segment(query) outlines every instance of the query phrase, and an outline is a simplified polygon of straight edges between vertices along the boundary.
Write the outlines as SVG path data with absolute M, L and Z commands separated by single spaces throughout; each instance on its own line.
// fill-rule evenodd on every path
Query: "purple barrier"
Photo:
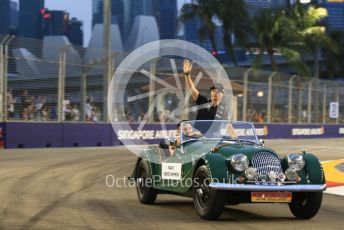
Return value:
M 256 131 L 258 136 L 265 139 L 291 139 L 296 138 L 294 139 L 317 138 L 333 138 L 344 137 L 344 124 L 338 125 L 318 125 L 296 124 L 255 124 Z
M 110 124 L 105 124 L 82 123 L 62 123 L 63 139 L 63 147 L 80 147 L 103 146 L 110 146 L 114 145 L 116 136 L 112 135 L 113 131 Z
M 62 127 L 60 123 L 41 123 L 33 122 L 35 123 L 13 122 L 7 122 L 6 125 L 6 148 L 34 148 L 55 147 L 59 147 L 63 146 L 62 137 Z
M 176 132 L 176 125 L 172 124 L 166 125 L 166 130 L 162 130 L 161 124 L 149 124 L 144 126 L 142 130 L 137 130 L 139 124 L 130 124 L 131 130 L 127 127 L 120 126 L 120 124 L 116 125 L 117 135 L 113 130 L 111 124 L 77 123 L 39 123 L 9 122 L 5 124 L 0 122 L 0 130 L 6 128 L 5 137 L 0 137 L 0 141 L 5 140 L 6 144 L 6 148 L 30 148 L 53 147 L 72 147 L 109 146 L 119 145 L 130 140 L 130 144 L 158 144 L 165 136 L 174 136 Z M 292 125 L 288 124 L 255 124 L 256 130 L 259 137 L 265 139 L 316 138 L 327 138 L 344 137 L 344 124 L 338 125 L 300 125 L 296 124 Z
M 4 149 L 6 145 L 6 124 L 4 123 L 0 123 L 0 149 Z

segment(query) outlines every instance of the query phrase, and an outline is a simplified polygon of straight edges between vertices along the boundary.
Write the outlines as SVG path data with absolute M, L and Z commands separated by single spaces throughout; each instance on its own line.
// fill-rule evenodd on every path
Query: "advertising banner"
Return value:
M 61 123 L 51 123 L 9 122 L 7 123 L 0 123 L 0 148 L 35 148 L 58 147 L 79 147 L 102 146 L 113 146 L 122 145 L 125 140 L 130 141 L 131 145 L 154 144 L 159 144 L 163 142 L 165 138 L 176 136 L 177 131 L 176 124 L 165 124 L 163 127 L 159 124 L 147 124 L 140 128 L 138 124 L 131 124 L 128 127 L 119 125 L 116 134 L 113 130 L 111 124 L 89 124 L 77 123 L 73 124 Z M 297 139 L 320 138 L 337 138 L 344 137 L 344 124 L 333 125 L 317 124 L 312 125 L 302 124 L 255 124 L 256 132 L 259 138 L 264 139 Z

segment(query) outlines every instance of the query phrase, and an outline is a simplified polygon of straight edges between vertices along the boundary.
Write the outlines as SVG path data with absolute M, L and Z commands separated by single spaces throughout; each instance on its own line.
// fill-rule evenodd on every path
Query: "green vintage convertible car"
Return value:
M 187 121 L 182 123 L 179 129 L 180 136 L 176 139 L 171 137 L 167 145 L 151 146 L 142 151 L 137 161 L 132 177 L 136 181 L 137 193 L 139 201 L 144 204 L 153 204 L 158 194 L 171 194 L 192 197 L 196 212 L 201 218 L 210 220 L 219 219 L 225 205 L 232 205 L 242 203 L 288 203 L 292 213 L 296 218 L 307 219 L 314 217 L 317 213 L 321 205 L 323 193 L 326 187 L 323 169 L 318 159 L 313 155 L 304 151 L 299 153 L 293 153 L 281 158 L 275 151 L 264 146 L 264 142 L 258 139 L 254 127 L 251 123 L 243 122 L 213 121 Z

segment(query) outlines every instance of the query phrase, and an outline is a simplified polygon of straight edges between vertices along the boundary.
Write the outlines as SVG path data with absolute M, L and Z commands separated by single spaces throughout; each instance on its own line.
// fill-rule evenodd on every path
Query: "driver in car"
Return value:
M 197 131 L 194 131 L 192 126 L 191 123 L 187 122 L 185 122 L 185 120 L 182 121 L 177 124 L 176 142 L 176 145 L 179 145 L 180 143 L 180 138 L 182 134 L 183 136 L 184 137 L 201 137 L 203 136 L 201 132 Z M 180 128 L 183 121 L 184 123 L 182 129 Z
M 182 129 L 183 135 L 186 137 L 200 137 L 202 136 L 201 132 L 197 131 L 194 131 L 192 126 L 191 124 L 187 122 L 188 123 L 184 123 Z

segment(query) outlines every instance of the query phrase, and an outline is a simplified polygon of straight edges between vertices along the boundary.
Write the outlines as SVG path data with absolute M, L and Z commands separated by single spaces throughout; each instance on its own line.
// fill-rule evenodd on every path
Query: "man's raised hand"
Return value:
M 192 68 L 192 64 L 190 60 L 186 59 L 184 59 L 183 66 L 184 75 L 185 74 L 190 74 Z

